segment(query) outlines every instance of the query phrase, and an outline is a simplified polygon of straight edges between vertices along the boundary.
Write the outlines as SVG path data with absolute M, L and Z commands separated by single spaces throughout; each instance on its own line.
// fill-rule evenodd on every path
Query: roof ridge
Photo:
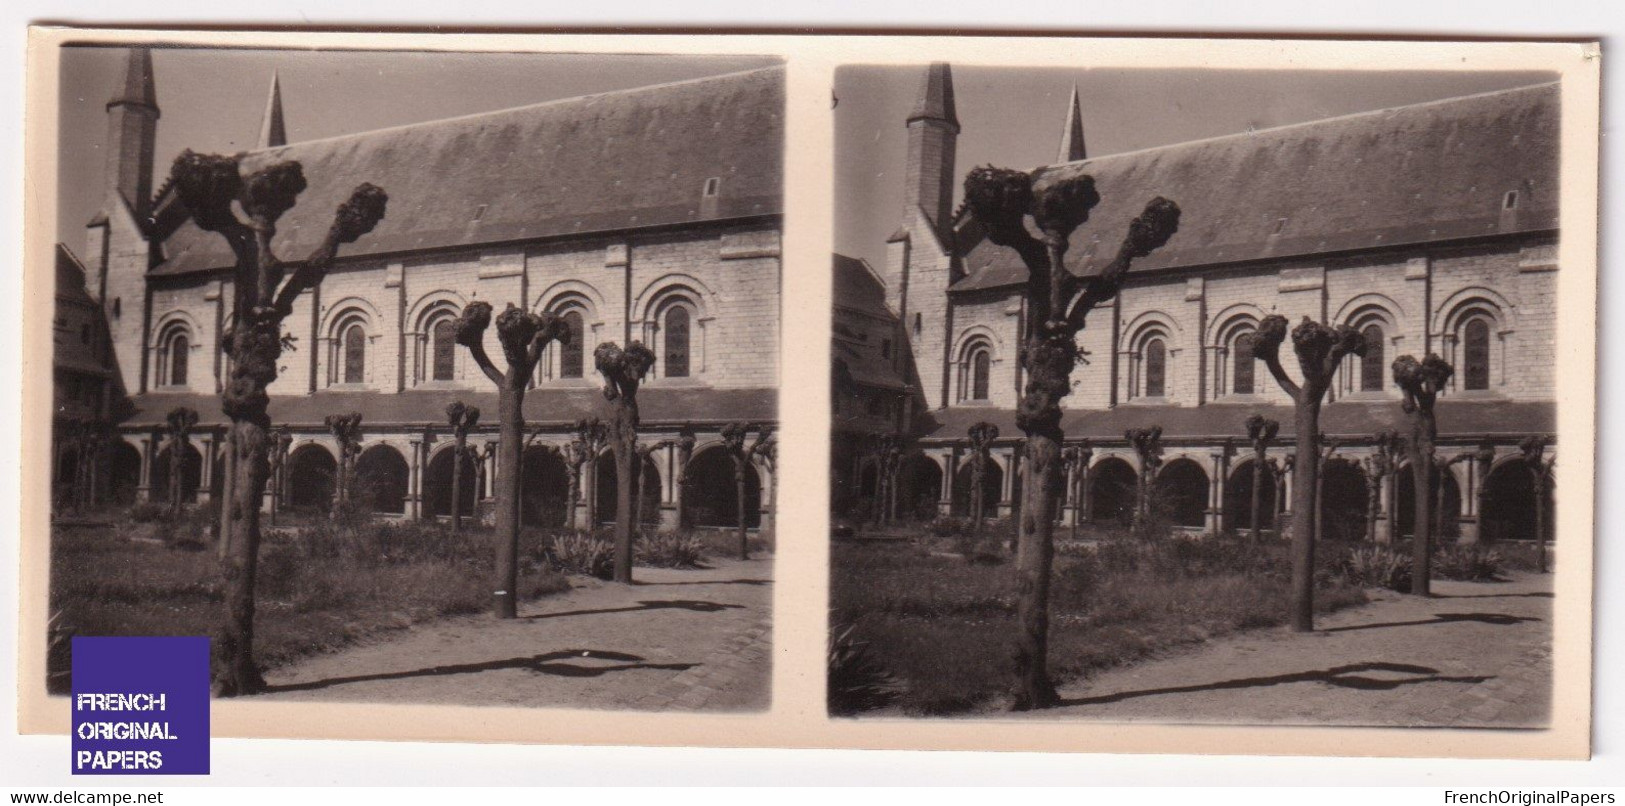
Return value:
M 1320 125 L 1364 117 L 1373 117 L 1394 112 L 1415 110 L 1427 107 L 1455 104 L 1465 101 L 1521 92 L 1561 85 L 1559 80 L 1426 101 L 1381 108 L 1233 133 L 1171 143 L 1092 157 L 1075 162 L 1055 163 L 1041 166 L 1036 170 L 1043 171 L 1065 165 L 1094 163 L 1098 161 L 1233 139 L 1278 133 L 1287 130 Z
M 400 130 L 466 123 L 473 120 L 553 106 L 559 106 L 612 96 L 629 95 L 680 86 L 740 77 L 752 74 L 786 69 L 782 64 L 712 75 L 586 94 L 450 117 L 407 123 L 307 140 L 274 147 L 248 149 L 241 153 L 245 155 L 268 153 L 279 149 L 300 147 L 311 144 L 328 143 L 352 138 L 369 137 Z

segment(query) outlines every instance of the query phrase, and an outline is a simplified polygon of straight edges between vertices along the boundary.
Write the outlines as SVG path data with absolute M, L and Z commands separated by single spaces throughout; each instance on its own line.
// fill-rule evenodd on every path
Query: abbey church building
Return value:
M 1085 276 L 1111 259 L 1129 221 L 1155 195 L 1175 200 L 1183 211 L 1179 231 L 1167 245 L 1135 263 L 1122 293 L 1090 314 L 1063 422 L 1067 443 L 1088 458 L 1070 469 L 1062 522 L 1113 520 L 1129 513 L 1141 462 L 1125 440 L 1126 429 L 1161 426 L 1164 448 L 1154 479 L 1160 508 L 1177 527 L 1209 533 L 1247 528 L 1253 472 L 1244 421 L 1256 414 L 1279 421 L 1282 433 L 1269 452 L 1263 521 L 1269 528 L 1291 496 L 1292 403 L 1252 352 L 1253 332 L 1268 314 L 1355 327 L 1372 349 L 1345 362 L 1320 419 L 1331 458 L 1324 472 L 1324 522 L 1328 537 L 1392 539 L 1409 531 L 1411 484 L 1402 456 L 1396 473 L 1372 473 L 1377 434 L 1407 428 L 1389 365 L 1400 355 L 1438 353 L 1456 370 L 1438 405 L 1439 458 L 1452 461 L 1443 480 L 1447 530 L 1465 540 L 1532 538 L 1535 488 L 1518 444 L 1529 436 L 1554 439 L 1559 133 L 1558 85 L 1537 84 L 1113 154 L 1091 153 L 1085 137 L 1092 115 L 1135 114 L 1133 109 L 1089 110 L 1074 89 L 1048 172 L 1093 175 L 1102 200 L 1066 252 L 1067 270 Z M 956 161 L 958 140 L 969 128 L 949 64 L 920 67 L 912 106 L 897 109 L 880 136 L 906 139 L 902 205 L 880 261 L 836 256 L 854 280 L 836 288 L 870 289 L 867 296 L 836 300 L 837 353 L 866 368 L 853 395 L 908 390 L 905 404 L 849 419 L 855 436 L 902 433 L 910 446 L 898 473 L 898 517 L 926 518 L 969 512 L 969 427 L 986 422 L 1000 430 L 985 483 L 990 512 L 1009 517 L 1020 499 L 1020 437 L 1014 412 L 1025 382 L 1018 353 L 1028 271 L 1012 250 L 991 244 L 953 200 L 970 166 Z M 836 505 L 872 509 L 877 464 L 871 452 L 835 451 Z M 1030 169 L 1016 155 L 994 165 Z M 1297 372 L 1289 342 L 1281 360 Z
M 582 517 L 569 509 L 570 471 L 561 451 L 602 403 L 602 380 L 591 363 L 595 346 L 641 340 L 658 358 L 641 394 L 642 441 L 652 448 L 642 470 L 642 515 L 665 528 L 735 525 L 735 465 L 718 440 L 728 422 L 771 427 L 777 420 L 784 71 L 767 67 L 303 142 L 288 139 L 300 101 L 270 74 L 256 146 L 242 157 L 248 168 L 289 159 L 301 163 L 310 187 L 280 224 L 278 252 L 290 260 L 309 251 L 344 193 L 366 181 L 389 193 L 388 214 L 374 231 L 344 248 L 332 273 L 295 303 L 270 407 L 273 424 L 291 435 L 284 468 L 265 505 L 326 511 L 339 452 L 325 417 L 359 411 L 363 417 L 357 480 L 374 512 L 410 519 L 450 514 L 454 455 L 445 407 L 457 400 L 483 409 L 461 498 L 470 515 L 495 488 L 496 389 L 454 339 L 452 321 L 473 300 L 558 314 L 572 331 L 570 343 L 550 347 L 525 402 L 524 517 L 528 523 L 553 527 Z M 163 180 L 169 167 L 155 154 L 165 95 L 153 72 L 153 50 L 130 50 L 117 85 L 108 87 L 104 200 L 82 243 L 64 248 L 58 278 L 84 278 L 69 301 L 100 316 L 86 337 L 105 338 L 104 352 L 88 344 L 70 355 L 79 364 L 106 354 L 100 366 L 73 370 L 102 380 L 108 396 L 74 387 L 109 431 L 99 488 L 104 501 L 163 500 L 170 484 L 164 416 L 181 405 L 199 413 L 181 483 L 186 499 L 203 503 L 220 492 L 227 421 L 218 402 L 227 359 L 217 345 L 231 309 L 233 256 L 221 237 L 201 230 Z M 747 468 L 747 526 L 767 526 L 772 514 L 773 468 L 760 462 Z M 579 506 L 612 518 L 615 495 L 612 461 L 583 474 Z

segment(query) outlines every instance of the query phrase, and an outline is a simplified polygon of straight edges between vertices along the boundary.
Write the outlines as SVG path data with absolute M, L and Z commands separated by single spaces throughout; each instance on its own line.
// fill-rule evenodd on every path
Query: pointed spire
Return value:
M 108 108 L 118 105 L 130 105 L 141 106 L 151 109 L 156 115 L 158 111 L 150 47 L 138 47 L 129 49 L 123 82 L 119 92 L 107 104 Z
M 286 145 L 287 141 L 280 90 L 279 75 L 273 72 L 269 96 L 256 147 L 262 149 Z
M 1084 134 L 1081 119 L 1080 101 L 1077 86 L 1073 84 L 1069 108 L 1056 162 L 1071 162 L 1087 159 Z
M 948 63 L 936 62 L 928 67 L 919 97 L 907 121 L 911 126 L 916 120 L 932 120 L 947 123 L 956 134 L 960 129 L 956 114 L 951 69 Z

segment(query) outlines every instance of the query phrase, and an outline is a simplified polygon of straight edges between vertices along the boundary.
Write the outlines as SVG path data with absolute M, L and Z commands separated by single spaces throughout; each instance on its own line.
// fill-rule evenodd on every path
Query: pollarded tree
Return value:
M 270 502 L 269 509 L 270 525 L 275 526 L 277 512 L 282 505 L 283 491 L 285 487 L 285 468 L 292 437 L 287 427 L 283 426 L 277 429 L 270 439 L 270 447 L 268 459 L 268 479 Z M 221 549 L 223 558 L 229 550 L 230 538 L 230 531 L 223 531 L 225 536 Z M 229 518 L 222 524 L 229 528 Z
M 634 554 L 633 539 L 635 532 L 633 500 L 637 493 L 636 462 L 637 429 L 640 423 L 637 395 L 642 380 L 655 363 L 655 355 L 639 341 L 632 341 L 624 350 L 612 342 L 601 343 L 594 351 L 595 367 L 605 380 L 603 391 L 609 410 L 607 434 L 616 465 L 617 503 L 614 548 L 614 581 L 631 584 Z
M 1530 436 L 1520 442 L 1520 449 L 1526 466 L 1531 475 L 1535 497 L 1535 538 L 1538 554 L 1538 571 L 1543 574 L 1548 571 L 1546 546 L 1547 518 L 1546 493 L 1556 458 L 1542 459 L 1547 442 L 1544 437 Z
M 492 307 L 482 300 L 469 303 L 455 323 L 455 341 L 467 349 L 484 374 L 499 388 L 499 423 L 497 486 L 495 520 L 496 544 L 496 584 L 493 606 L 496 617 L 505 619 L 517 617 L 518 545 L 520 526 L 520 475 L 524 435 L 523 404 L 525 392 L 544 349 L 552 342 L 566 343 L 570 337 L 569 325 L 551 313 L 530 313 L 510 304 L 496 319 L 497 334 L 508 366 L 506 373 L 498 369 L 485 351 L 484 338 L 492 319 Z M 457 466 L 463 462 L 462 455 L 453 456 Z
M 1306 318 L 1290 332 L 1303 381 L 1301 386 L 1289 377 L 1280 361 L 1279 350 L 1287 335 L 1287 319 L 1280 315 L 1269 315 L 1261 322 L 1254 339 L 1254 358 L 1263 362 L 1281 387 L 1294 401 L 1296 449 L 1292 512 L 1292 629 L 1301 632 L 1313 631 L 1313 603 L 1316 503 L 1321 462 L 1319 417 L 1324 397 L 1332 384 L 1341 361 L 1349 354 L 1363 356 L 1366 350 L 1365 337 L 1357 330 L 1344 324 L 1334 328 Z
M 1133 520 L 1134 526 L 1139 527 L 1145 524 L 1150 514 L 1150 497 L 1156 473 L 1162 463 L 1162 448 L 1160 440 L 1162 429 L 1159 425 L 1148 428 L 1129 429 L 1125 431 L 1125 439 L 1136 454 L 1139 460 L 1136 489 L 1136 506 Z
M 479 407 L 466 405 L 459 400 L 447 405 L 446 412 L 448 423 L 452 430 L 454 442 L 451 506 L 451 534 L 460 534 L 463 504 L 461 484 L 464 464 L 470 460 L 467 444 L 467 436 L 478 424 L 480 413 Z
M 353 412 L 347 415 L 330 415 L 325 418 L 325 424 L 339 445 L 339 454 L 336 483 L 331 508 L 332 516 L 336 519 L 341 513 L 349 510 L 353 498 L 355 479 L 355 465 L 360 452 L 362 413 Z
M 1430 596 L 1430 567 L 1433 542 L 1430 535 L 1432 499 L 1432 486 L 1435 477 L 1434 460 L 1437 427 L 1434 408 L 1437 397 L 1453 374 L 1453 367 L 1437 355 L 1431 353 L 1420 362 L 1410 355 L 1399 356 L 1392 364 L 1393 378 L 1403 392 L 1402 409 L 1410 418 L 1411 432 L 1405 444 L 1410 458 L 1414 488 L 1414 502 L 1411 593 L 1423 596 Z
M 735 422 L 724 426 L 720 433 L 723 449 L 733 460 L 735 471 L 736 495 L 736 519 L 740 560 L 749 560 L 745 499 L 747 467 L 760 456 L 771 450 L 773 431 L 771 426 L 756 426 L 757 438 L 747 446 L 746 442 L 753 425 Z
M 253 659 L 254 588 L 260 533 L 259 515 L 268 473 L 268 387 L 276 378 L 283 345 L 281 326 L 299 295 L 325 277 L 343 243 L 351 243 L 372 230 L 385 214 L 387 194 L 371 184 L 361 183 L 339 207 L 324 237 L 304 261 L 289 266 L 276 257 L 272 245 L 281 216 L 291 209 L 307 184 L 299 162 L 275 162 L 244 175 L 236 157 L 197 154 L 186 150 L 176 159 L 171 172 L 172 187 L 198 227 L 224 237 L 236 260 L 232 281 L 235 299 L 221 344 L 230 357 L 230 375 L 222 393 L 222 409 L 231 422 L 230 446 L 233 451 L 230 511 L 232 549 L 225 564 L 226 622 L 215 648 L 214 691 L 221 696 L 248 694 L 263 689 L 264 681 Z
M 1245 427 L 1254 453 L 1253 474 L 1250 508 L 1250 538 L 1255 544 L 1262 543 L 1260 510 L 1262 502 L 1262 488 L 1268 449 L 1279 432 L 1279 422 L 1256 414 L 1246 420 Z
M 643 485 L 644 481 L 644 469 L 650 461 L 653 452 L 676 444 L 671 440 L 663 440 L 653 443 L 637 442 L 634 448 L 634 494 L 632 500 L 632 522 L 634 530 L 634 540 L 640 535 L 645 515 L 642 510 L 644 495 Z
M 1092 177 L 1061 171 L 1028 173 L 985 167 L 972 170 L 965 182 L 966 205 L 993 244 L 1015 250 L 1027 268 L 1025 342 L 1020 352 L 1027 381 L 1017 412 L 1017 424 L 1027 436 L 1018 543 L 1018 630 L 1015 653 L 1017 674 L 1016 709 L 1052 706 L 1059 700 L 1047 672 L 1049 584 L 1053 559 L 1053 502 L 1061 484 L 1061 399 L 1071 391 L 1070 377 L 1080 355 L 1076 340 L 1091 310 L 1114 297 L 1123 284 L 1132 261 L 1164 245 L 1177 229 L 1180 211 L 1174 202 L 1155 197 L 1132 222 L 1113 259 L 1090 277 L 1079 277 L 1065 269 L 1063 260 L 1072 232 L 1085 222 L 1100 198 Z M 1030 215 L 1042 236 L 1036 238 L 1026 225 Z
M 686 423 L 679 428 L 678 437 L 675 441 L 677 452 L 676 486 L 679 504 L 677 514 L 678 529 L 688 528 L 684 511 L 688 481 L 688 469 L 697 441 L 697 434 L 690 424 Z
M 572 449 L 576 455 L 570 458 L 575 486 L 575 495 L 585 496 L 586 529 L 589 533 L 596 528 L 599 520 L 597 494 L 597 465 L 599 458 L 608 445 L 609 433 L 607 425 L 597 417 L 580 419 L 575 423 L 576 437 L 572 444 Z M 571 519 L 575 523 L 575 516 L 573 508 Z
M 169 453 L 169 487 L 167 491 L 171 516 L 178 515 L 182 508 L 184 480 L 183 476 L 184 460 L 190 451 L 190 432 L 198 421 L 198 413 L 189 407 L 181 406 L 173 409 L 165 416 L 168 429 L 167 449 Z
M 875 512 L 875 522 L 880 525 L 890 523 L 895 517 L 897 476 L 901 462 L 905 440 L 901 434 L 891 433 L 883 433 L 876 438 L 874 444 L 874 453 L 877 465 L 877 476 Z
M 1395 458 L 1400 446 L 1400 440 L 1396 431 L 1388 430 L 1376 434 L 1374 440 L 1374 451 L 1364 462 L 1368 489 L 1367 522 L 1367 541 L 1373 543 L 1378 541 L 1377 521 L 1381 506 L 1382 494 L 1390 479 L 1395 473 Z M 1391 525 L 1397 520 L 1391 510 L 1388 521 Z M 1392 511 L 1395 505 L 1389 504 Z M 1390 495 L 1390 502 L 1395 499 Z
M 1330 467 L 1334 461 L 1343 461 L 1340 457 L 1334 458 L 1341 445 L 1340 441 L 1336 439 L 1329 439 L 1324 442 L 1320 458 L 1320 465 L 1321 471 L 1317 474 L 1314 500 L 1315 504 L 1314 509 L 1315 513 L 1314 528 L 1317 541 L 1324 532 L 1324 491 L 1327 475 L 1325 469 Z
M 1081 444 L 1065 447 L 1062 453 L 1062 459 L 1068 482 L 1068 499 L 1074 501 L 1075 508 L 1071 526 L 1071 538 L 1077 541 L 1080 522 L 1083 520 L 1083 511 L 1084 507 L 1083 492 L 1087 487 L 1087 473 L 1094 452 L 1086 439 Z
M 985 519 L 985 490 L 986 467 L 990 459 L 990 448 L 999 437 L 999 428 L 995 425 L 982 421 L 971 425 L 967 430 L 972 456 L 972 477 L 971 500 L 972 535 L 979 538 Z

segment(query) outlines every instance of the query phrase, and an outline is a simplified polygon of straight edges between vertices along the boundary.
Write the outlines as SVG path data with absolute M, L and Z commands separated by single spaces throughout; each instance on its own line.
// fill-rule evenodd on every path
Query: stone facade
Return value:
M 1115 300 L 1093 312 L 1078 340 L 1084 356 L 1065 404 L 1067 438 L 1092 451 L 1088 473 L 1103 466 L 1132 478 L 1140 463 L 1122 437 L 1124 428 L 1163 425 L 1166 449 L 1159 475 L 1180 511 L 1169 516 L 1181 526 L 1210 532 L 1240 528 L 1235 485 L 1252 489 L 1243 421 L 1256 412 L 1280 420 L 1285 431 L 1271 454 L 1278 463 L 1293 451 L 1290 400 L 1250 352 L 1248 336 L 1267 314 L 1355 326 L 1380 339 L 1381 350 L 1346 362 L 1328 399 L 1323 428 L 1353 472 L 1329 474 L 1338 506 L 1367 520 L 1366 466 L 1377 431 L 1406 429 L 1389 365 L 1398 355 L 1438 353 L 1457 368 L 1440 404 L 1441 457 L 1489 446 L 1495 458 L 1452 464 L 1453 519 L 1466 540 L 1478 536 L 1483 498 L 1531 496 L 1516 445 L 1526 435 L 1553 437 L 1556 201 L 1532 189 L 1556 187 L 1555 87 L 1547 85 L 1286 127 L 1271 133 L 1164 147 L 1093 160 L 1084 153 L 1075 99 L 1059 153 L 1070 162 L 1042 170 L 1095 173 L 1103 197 L 1159 194 L 1179 201 L 1185 211 L 1180 236 L 1130 277 Z M 919 204 L 908 203 L 888 247 L 887 298 L 914 361 L 916 477 L 901 479 L 909 508 L 957 514 L 968 497 L 966 427 L 981 420 L 1000 426 L 1001 442 L 994 449 L 1001 515 L 1009 515 L 1019 497 L 1019 437 L 1013 411 L 1024 384 L 1018 354 L 1025 299 L 1020 262 L 981 238 L 975 222 L 961 213 L 945 237 Z M 1411 199 L 1419 212 L 1386 218 L 1367 209 L 1384 198 L 1361 198 L 1359 172 L 1382 172 L 1390 161 L 1410 164 L 1426 146 L 1484 153 L 1436 161 Z M 953 91 L 947 66 L 928 69 L 916 111 L 905 119 L 911 160 L 933 159 L 935 166 L 907 166 L 907 198 L 932 198 L 914 187 L 917 175 L 954 183 L 952 135 L 939 136 L 931 149 L 917 148 L 922 109 Z M 1311 177 L 1258 175 L 1265 188 L 1202 187 L 1204 159 L 1224 160 L 1253 170 L 1319 148 Z M 1129 215 L 1104 203 L 1073 239 L 1068 268 L 1086 272 Z M 1066 523 L 1113 515 L 1101 482 L 1073 478 L 1061 513 Z M 1377 489 L 1377 536 L 1390 536 L 1396 493 L 1390 480 Z M 1474 123 L 1484 132 L 1475 143 L 1428 132 Z M 1511 536 L 1525 525 L 1521 517 L 1495 515 L 1497 536 Z M 1147 188 L 1159 170 L 1187 179 Z M 957 118 L 932 131 L 958 133 Z M 1111 184 L 1116 176 L 1136 176 L 1138 184 Z M 1274 215 L 1252 234 L 1250 219 Z M 1282 361 L 1296 375 L 1288 343 Z M 1242 220 L 1246 228 L 1212 223 Z
M 321 166 L 352 166 L 392 194 L 383 234 L 346 252 L 322 283 L 299 298 L 284 326 L 289 342 L 270 392 L 272 421 L 293 433 L 288 477 L 266 497 L 314 504 L 324 490 L 294 488 L 329 471 L 338 448 L 321 423 L 325 415 L 358 411 L 363 415 L 363 453 L 387 490 L 379 512 L 410 517 L 432 516 L 450 482 L 445 405 L 463 399 L 488 413 L 469 443 L 480 451 L 496 439 L 495 390 L 463 348 L 450 344 L 446 323 L 475 300 L 565 316 L 581 333 L 572 347 L 550 346 L 526 403 L 539 486 L 526 492 L 551 522 L 580 521 L 580 512 L 559 513 L 564 467 L 550 452 L 572 441 L 575 421 L 595 416 L 601 401 L 591 355 L 598 344 L 642 340 L 658 357 L 641 397 L 647 444 L 693 436 L 693 468 L 727 468 L 726 479 L 686 477 L 690 497 L 733 496 L 732 465 L 718 451 L 720 426 L 735 420 L 770 426 L 775 422 L 781 292 L 779 157 L 782 134 L 782 70 L 767 70 L 616 93 L 325 141 L 284 145 L 280 90 L 274 82 L 258 149 L 244 159 L 301 159 L 315 198 L 329 182 L 354 180 L 315 173 Z M 229 369 L 217 345 L 234 297 L 228 259 L 206 252 L 220 247 L 189 223 L 166 187 L 149 199 L 158 109 L 147 51 L 132 51 L 125 90 L 109 107 L 111 139 L 106 211 L 89 224 L 90 294 L 101 304 L 116 358 L 116 384 L 132 411 L 121 419 L 122 448 L 140 497 L 160 497 L 163 414 L 178 404 L 200 411 L 188 496 L 207 501 L 223 474 L 224 419 L 217 398 Z M 677 190 L 652 186 L 630 197 L 643 206 L 589 211 L 542 220 L 512 211 L 511 193 L 516 169 L 460 190 L 470 197 L 415 199 L 425 165 L 446 153 L 443 140 L 488 153 L 487 165 L 508 165 L 514 152 L 554 155 L 586 127 L 610 127 L 638 115 L 664 120 L 658 151 L 635 165 L 535 172 L 539 183 L 592 179 L 613 188 L 537 186 L 527 202 L 565 204 L 573 197 L 601 201 L 644 173 L 668 179 L 646 160 L 671 160 L 670 179 L 690 171 L 702 178 Z M 677 446 L 655 449 L 647 470 L 662 525 L 675 529 L 686 516 Z M 710 121 L 671 120 L 696 108 L 719 108 L 733 118 L 762 122 L 758 131 L 731 130 L 722 138 L 671 139 L 674 130 L 714 131 Z M 762 463 L 749 469 L 750 524 L 771 523 L 772 468 Z M 436 225 L 417 212 L 427 204 L 467 211 L 438 242 L 420 242 Z M 731 503 L 695 500 L 693 525 L 725 525 L 734 521 Z M 495 457 L 486 457 L 476 496 L 481 500 L 494 491 Z M 596 484 L 590 466 L 582 481 L 583 509 Z M 501 356 L 495 328 L 490 329 L 486 351 Z M 504 237 L 498 227 L 533 237 Z

